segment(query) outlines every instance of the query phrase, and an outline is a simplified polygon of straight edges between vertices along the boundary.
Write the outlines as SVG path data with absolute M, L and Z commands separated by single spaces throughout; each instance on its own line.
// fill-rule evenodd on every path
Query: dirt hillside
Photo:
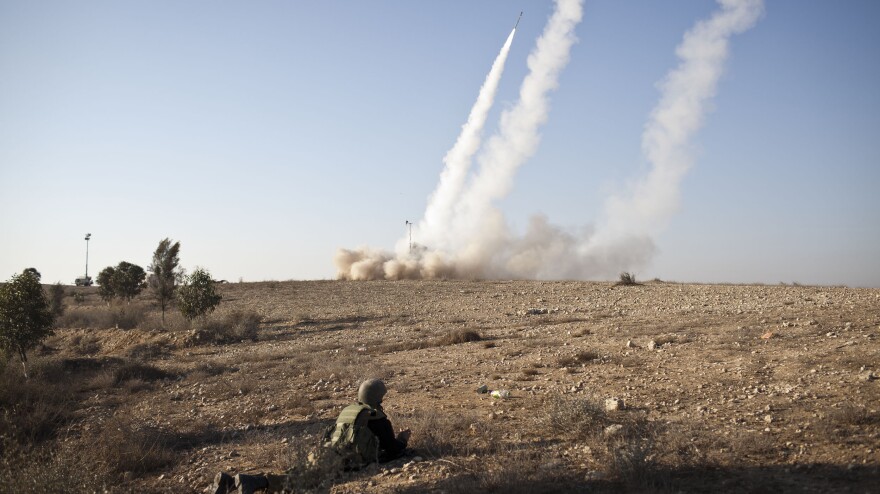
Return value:
M 222 284 L 223 302 L 212 318 L 219 320 L 237 311 L 263 317 L 255 338 L 219 343 L 201 341 L 174 315 L 163 330 L 141 323 L 132 329 L 63 327 L 47 344 L 44 359 L 64 359 L 70 381 L 77 390 L 76 415 L 66 423 L 65 441 L 107 441 L 110 428 L 143 440 L 132 448 L 164 450 L 154 466 L 120 466 L 111 491 L 203 492 L 217 471 L 279 471 L 307 464 L 305 456 L 342 407 L 355 398 L 358 382 L 367 377 L 383 377 L 390 390 L 384 406 L 395 427 L 412 429 L 412 456 L 381 466 L 326 479 L 316 488 L 338 492 L 561 492 L 591 489 L 601 491 L 876 492 L 880 467 L 880 290 L 838 287 L 703 285 L 651 282 L 636 286 L 581 282 L 469 281 L 355 282 L 317 281 Z M 76 310 L 98 310 L 99 300 L 89 291 Z M 476 391 L 481 386 L 510 393 L 505 399 Z M 141 365 L 128 379 L 118 369 Z

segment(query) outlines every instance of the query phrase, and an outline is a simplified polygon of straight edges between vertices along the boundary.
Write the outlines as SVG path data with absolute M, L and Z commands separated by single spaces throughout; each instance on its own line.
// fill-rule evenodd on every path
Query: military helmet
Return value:
M 358 401 L 371 407 L 377 408 L 387 392 L 387 388 L 382 380 L 376 378 L 365 380 L 360 386 L 358 392 Z

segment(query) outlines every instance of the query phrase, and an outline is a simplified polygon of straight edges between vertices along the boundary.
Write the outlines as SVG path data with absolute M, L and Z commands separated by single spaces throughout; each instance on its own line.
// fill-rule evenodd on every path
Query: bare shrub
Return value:
M 506 447 L 504 451 L 484 459 L 479 469 L 465 473 L 441 482 L 442 490 L 451 494 L 460 494 L 477 492 L 513 494 L 588 492 L 587 486 L 575 473 L 559 465 L 549 462 L 542 451 L 533 449 L 510 447 Z M 418 492 L 418 488 L 408 491 L 404 489 L 396 492 Z
M 68 422 L 72 417 L 75 398 L 70 386 L 64 384 L 64 380 L 58 379 L 55 372 L 49 373 L 43 372 L 41 363 L 35 363 L 31 379 L 26 379 L 19 373 L 7 367 L 0 368 L 0 419 L 0 437 L 14 438 L 25 444 L 31 444 L 48 439 L 54 436 L 58 428 Z
M 661 479 L 658 478 L 658 470 L 651 457 L 655 444 L 655 431 L 651 424 L 645 420 L 628 417 L 622 421 L 622 427 L 618 432 L 611 434 L 605 434 L 605 452 L 607 459 L 606 463 L 609 473 L 624 481 L 630 487 L 646 488 L 657 487 Z
M 87 308 L 78 307 L 67 310 L 57 321 L 56 327 L 67 328 L 102 329 L 113 327 L 113 320 L 112 315 L 107 307 L 97 307 Z
M 164 357 L 170 353 L 170 345 L 164 341 L 159 341 L 157 342 L 147 342 L 135 344 L 126 351 L 127 356 L 133 359 L 146 361 Z
M 74 354 L 81 355 L 93 355 L 99 353 L 101 349 L 100 339 L 93 335 L 74 335 L 70 341 L 70 349 Z
M 114 385 L 119 385 L 130 380 L 139 380 L 145 382 L 150 382 L 172 378 L 174 374 L 168 372 L 148 364 L 140 362 L 127 362 L 114 370 Z
M 750 457 L 759 458 L 766 454 L 774 453 L 778 448 L 770 435 L 756 432 L 742 431 L 738 431 L 731 436 L 727 443 L 730 456 L 735 461 L 742 461 Z
M 212 362 L 201 362 L 192 370 L 190 375 L 196 378 L 214 377 L 229 372 L 236 371 L 239 369 L 232 367 Z
M 560 367 L 570 367 L 598 360 L 600 356 L 597 352 L 589 350 L 584 350 L 572 355 L 561 356 L 557 360 L 557 365 Z
M 592 399 L 580 398 L 568 399 L 560 397 L 550 398 L 546 407 L 548 414 L 546 418 L 547 424 L 551 429 L 569 436 L 575 439 L 582 440 L 590 439 L 601 433 L 604 427 L 610 423 L 602 404 Z
M 0 473 L 0 492 L 31 494 L 41 494 L 47 492 L 106 492 L 108 485 L 105 476 L 97 464 L 83 461 L 83 446 L 72 441 L 58 444 L 51 447 L 23 447 L 12 442 L 8 438 L 0 439 Z
M 639 285 L 636 280 L 635 274 L 628 272 L 622 272 L 619 276 L 619 280 L 615 285 L 624 286 L 630 286 Z
M 341 456 L 331 449 L 318 447 L 315 437 L 301 441 L 295 441 L 287 451 L 286 456 L 282 461 L 289 466 L 283 475 L 269 475 L 270 486 L 274 492 L 320 493 L 329 492 L 332 485 L 338 481 L 343 475 L 343 460 Z M 378 469 L 374 464 L 366 468 L 374 472 Z
M 210 343 L 217 344 L 233 343 L 247 340 L 256 341 L 260 323 L 263 317 L 254 311 L 234 311 L 221 318 L 210 318 L 198 323 L 188 339 L 188 344 L 193 345 Z
M 437 346 L 443 346 L 466 343 L 469 342 L 481 341 L 482 339 L 481 335 L 477 332 L 472 330 L 459 329 L 457 330 L 453 330 L 437 339 Z
M 128 472 L 138 475 L 148 473 L 172 464 L 176 459 L 173 451 L 174 435 L 153 427 L 132 424 L 119 419 L 114 419 L 107 422 L 97 437 L 92 440 L 97 462 L 103 464 L 109 473 L 118 475 Z
M 177 311 L 169 312 L 165 314 L 164 323 L 160 313 L 156 311 L 151 311 L 146 315 L 144 320 L 139 327 L 142 329 L 150 331 L 183 331 L 191 329 L 191 324 Z
M 112 319 L 114 327 L 118 329 L 133 329 L 138 327 L 146 320 L 146 310 L 144 307 L 137 305 L 124 305 L 126 306 L 121 306 L 112 311 Z
M 429 411 L 419 411 L 399 419 L 404 426 L 412 431 L 411 439 L 409 445 L 419 453 L 429 457 L 437 458 L 449 455 L 468 455 L 473 448 L 462 431 L 471 430 L 471 425 L 475 425 L 480 421 L 462 414 L 454 415 Z
M 56 326 L 64 328 L 103 329 L 113 328 L 122 329 L 133 329 L 141 326 L 146 321 L 147 310 L 143 306 L 135 305 L 124 305 L 126 306 L 110 307 L 103 306 L 97 307 L 81 307 L 71 308 L 58 318 Z
M 50 312 L 57 318 L 63 314 L 65 308 L 63 302 L 65 295 L 64 286 L 59 282 L 50 286 L 48 291 L 50 308 Z
M 823 436 L 836 440 L 841 437 L 847 436 L 853 429 L 866 426 L 875 426 L 880 425 L 880 413 L 870 411 L 864 407 L 857 406 L 851 403 L 847 403 L 836 409 L 831 410 L 823 419 L 818 422 L 816 428 L 817 432 Z

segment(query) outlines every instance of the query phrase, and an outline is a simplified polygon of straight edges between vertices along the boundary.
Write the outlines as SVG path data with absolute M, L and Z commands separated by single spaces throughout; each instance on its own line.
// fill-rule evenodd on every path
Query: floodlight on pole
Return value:
M 89 246 L 89 242 L 91 235 L 91 233 L 87 233 L 85 236 L 86 246 L 87 244 L 86 253 L 86 254 L 85 277 L 88 278 L 88 258 Z
M 412 227 L 413 223 L 407 220 L 405 222 L 408 227 L 409 239 L 409 251 L 411 254 L 413 249 L 412 238 Z

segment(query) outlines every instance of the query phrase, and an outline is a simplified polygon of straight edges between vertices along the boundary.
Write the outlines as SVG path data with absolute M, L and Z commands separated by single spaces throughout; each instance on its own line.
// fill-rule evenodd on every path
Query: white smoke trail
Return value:
M 605 217 L 601 227 L 586 249 L 587 255 L 595 255 L 599 252 L 624 248 L 634 238 L 649 239 L 663 229 L 679 206 L 679 184 L 694 160 L 690 147 L 691 138 L 701 128 L 723 71 L 731 35 L 746 31 L 754 25 L 763 12 L 763 0 L 718 0 L 720 7 L 708 20 L 698 22 L 684 37 L 676 52 L 680 60 L 679 65 L 669 73 L 661 83 L 662 96 L 647 122 L 642 138 L 643 152 L 651 166 L 649 173 L 634 184 L 626 196 L 612 196 L 606 204 Z M 629 258 L 617 269 L 626 270 L 645 263 L 648 259 Z M 608 266 L 613 273 L 616 266 Z
M 430 199 L 423 218 L 417 228 L 422 242 L 437 248 L 445 248 L 444 241 L 450 229 L 453 218 L 453 207 L 459 197 L 467 176 L 473 157 L 480 147 L 482 131 L 493 103 L 515 33 L 515 27 L 510 33 L 495 60 L 479 92 L 476 100 L 458 138 L 443 160 L 445 165 L 438 184 Z
M 480 170 L 458 204 L 456 211 L 456 222 L 450 236 L 454 239 L 460 239 L 459 248 L 466 246 L 471 250 L 476 249 L 475 242 L 495 252 L 506 233 L 497 229 L 505 227 L 503 221 L 499 221 L 499 213 L 494 210 L 493 203 L 507 195 L 511 187 L 516 170 L 535 152 L 540 140 L 538 128 L 546 122 L 549 112 L 549 92 L 557 87 L 559 75 L 568 62 L 570 50 L 576 39 L 574 30 L 582 17 L 582 0 L 558 0 L 554 11 L 528 60 L 529 71 L 520 88 L 519 99 L 513 107 L 502 114 L 498 133 L 487 142 L 486 148 L 479 158 Z
M 508 275 L 505 259 L 515 254 L 519 264 L 534 270 L 533 264 L 526 261 L 528 248 L 517 248 L 515 238 L 509 243 L 503 216 L 493 207 L 493 203 L 508 193 L 516 169 L 533 154 L 539 142 L 538 127 L 546 121 L 549 108 L 547 93 L 557 87 L 558 76 L 568 61 L 570 48 L 575 41 L 574 28 L 582 18 L 582 0 L 556 0 L 556 8 L 528 60 L 529 72 L 521 87 L 519 100 L 513 108 L 503 113 L 498 133 L 488 143 L 480 158 L 480 170 L 468 188 L 463 190 L 470 162 L 479 146 L 479 136 L 498 81 L 493 77 L 494 65 L 457 143 L 447 155 L 446 164 L 440 184 L 432 197 L 424 218 L 416 229 L 416 237 L 429 247 L 406 252 L 406 241 L 399 242 L 397 255 L 363 249 L 359 250 L 339 250 L 335 259 L 339 277 L 345 279 L 467 277 Z M 506 57 L 512 33 L 501 53 Z M 504 60 L 500 63 L 496 60 L 499 79 Z
M 335 258 L 340 279 L 384 279 L 463 277 L 503 277 L 553 279 L 606 277 L 645 266 L 656 250 L 652 239 L 665 225 L 678 206 L 679 183 L 693 162 L 688 143 L 701 126 L 723 70 L 730 37 L 753 26 L 763 11 L 763 0 L 717 0 L 721 8 L 708 20 L 699 22 L 686 33 L 676 52 L 681 62 L 661 83 L 662 96 L 644 129 L 642 149 L 651 166 L 650 172 L 633 186 L 629 194 L 609 198 L 600 228 L 571 233 L 551 225 L 544 217 L 533 218 L 525 235 L 518 238 L 509 232 L 502 214 L 493 203 L 508 194 L 517 168 L 533 154 L 539 142 L 539 127 L 546 121 L 549 109 L 548 93 L 556 87 L 559 73 L 567 63 L 575 29 L 582 15 L 581 0 L 557 0 L 555 10 L 528 61 L 530 70 L 520 89 L 520 99 L 512 109 L 503 113 L 498 134 L 492 137 L 479 157 L 480 170 L 466 189 L 461 189 L 473 151 L 446 190 L 456 192 L 440 215 L 448 228 L 440 239 L 430 235 L 438 244 L 394 255 L 362 249 L 358 251 L 340 250 Z M 436 193 L 430 204 L 436 205 Z M 420 226 L 434 224 L 423 221 Z

